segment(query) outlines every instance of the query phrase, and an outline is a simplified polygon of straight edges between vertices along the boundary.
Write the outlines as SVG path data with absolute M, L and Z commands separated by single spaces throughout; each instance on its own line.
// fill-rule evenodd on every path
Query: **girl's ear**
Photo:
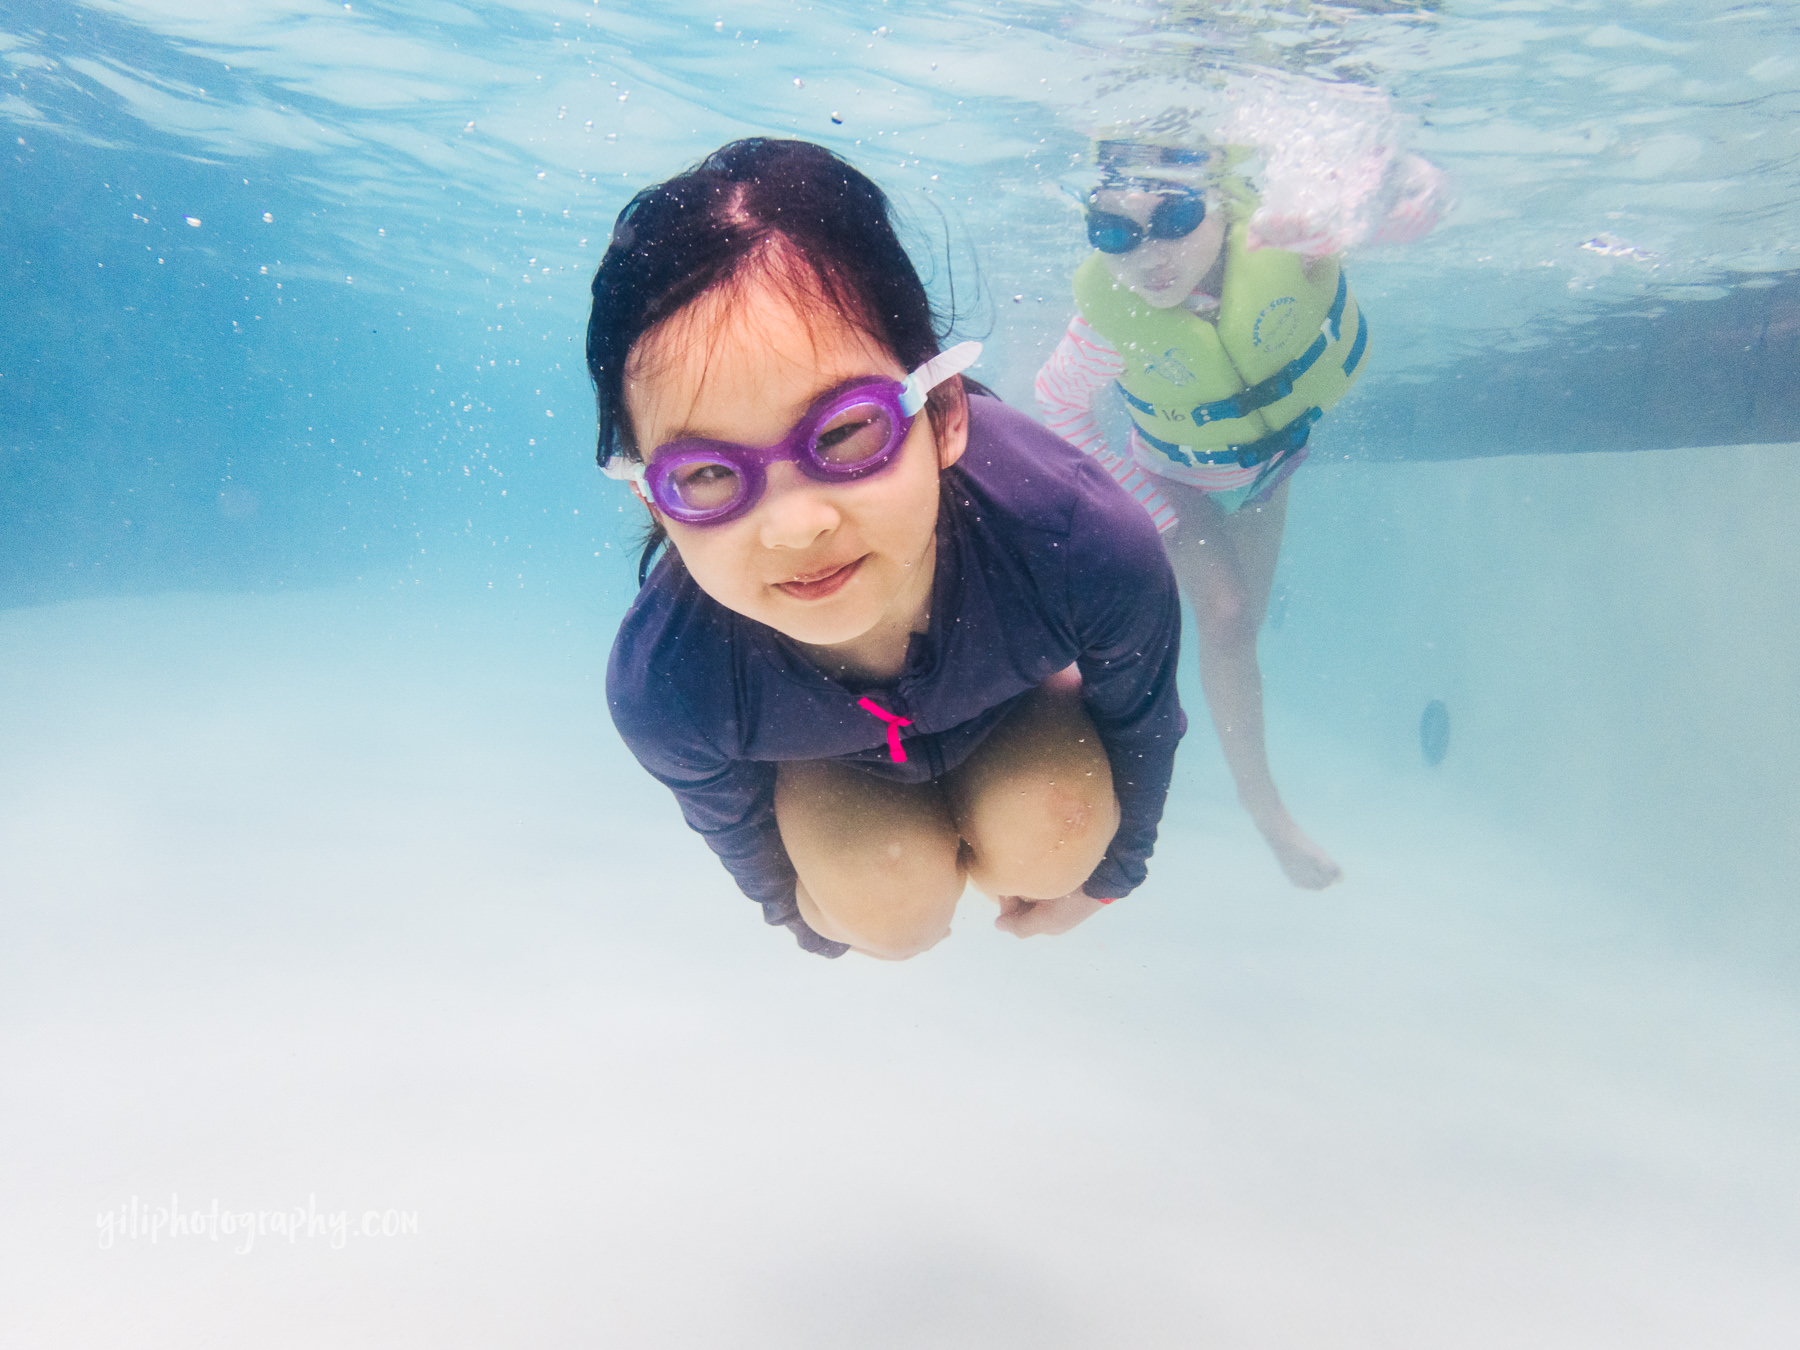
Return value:
M 940 470 L 947 469 L 958 461 L 966 449 L 969 429 L 969 407 L 967 391 L 960 375 L 953 378 L 954 389 L 950 387 L 951 381 L 940 387 L 949 395 L 943 414 L 934 420 Z

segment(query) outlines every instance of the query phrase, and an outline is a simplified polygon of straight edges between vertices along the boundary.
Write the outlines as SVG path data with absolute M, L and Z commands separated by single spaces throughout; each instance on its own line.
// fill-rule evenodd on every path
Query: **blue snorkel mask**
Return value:
M 1103 253 L 1117 255 L 1132 252 L 1146 240 L 1171 240 L 1187 237 L 1204 222 L 1208 210 L 1203 194 L 1188 188 L 1145 187 L 1137 190 L 1155 191 L 1161 198 L 1145 225 L 1125 215 L 1100 210 L 1091 195 L 1085 206 L 1087 236 L 1093 247 Z
M 1104 139 L 1095 144 L 1097 183 L 1084 197 L 1077 197 L 1083 207 L 1089 242 L 1098 251 L 1114 256 L 1129 253 L 1148 240 L 1170 240 L 1184 238 L 1200 227 L 1208 213 L 1205 191 L 1215 156 L 1208 150 L 1147 143 L 1128 139 Z M 1146 193 L 1160 198 L 1148 222 L 1098 208 L 1096 200 L 1101 192 Z

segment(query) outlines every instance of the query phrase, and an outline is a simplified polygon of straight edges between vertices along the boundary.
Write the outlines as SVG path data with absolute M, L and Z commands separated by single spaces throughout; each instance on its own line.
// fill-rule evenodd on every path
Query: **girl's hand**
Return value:
M 1078 890 L 1054 899 L 1032 900 L 1016 896 L 999 896 L 1000 914 L 996 921 L 996 927 L 1020 937 L 1062 934 L 1105 907 L 1101 901 L 1090 898 L 1082 890 Z

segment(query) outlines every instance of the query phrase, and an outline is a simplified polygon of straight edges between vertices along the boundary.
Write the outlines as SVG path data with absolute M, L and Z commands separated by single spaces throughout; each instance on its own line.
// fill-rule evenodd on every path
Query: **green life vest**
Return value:
M 1155 309 L 1111 276 L 1100 253 L 1093 254 L 1074 274 L 1074 295 L 1080 315 L 1120 353 L 1126 368 L 1117 381 L 1145 443 L 1181 464 L 1256 464 L 1304 445 L 1312 423 L 1341 398 L 1360 373 L 1368 339 L 1368 327 L 1335 259 L 1309 281 L 1302 257 L 1275 249 L 1249 250 L 1244 225 L 1234 225 L 1228 233 L 1221 301 L 1216 322 L 1205 320 L 1183 306 Z

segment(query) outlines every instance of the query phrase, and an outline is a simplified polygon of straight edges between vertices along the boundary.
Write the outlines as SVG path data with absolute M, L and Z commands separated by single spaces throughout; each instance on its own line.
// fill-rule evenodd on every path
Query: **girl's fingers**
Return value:
M 1062 932 L 1070 925 L 1059 912 L 1058 902 L 1030 900 L 1015 898 L 1014 909 L 1002 914 L 996 921 L 998 927 L 1017 936 L 1053 935 Z
M 1103 907 L 1101 903 L 1078 891 L 1054 900 L 1031 901 L 1015 897 L 1001 897 L 1002 913 L 996 921 L 996 926 L 1017 936 L 1054 935 L 1068 931 Z
M 1030 916 L 1036 903 L 1017 896 L 1001 895 L 998 899 L 1000 912 L 996 920 L 996 926 L 1006 931 L 1021 932 L 1019 925 Z
M 1043 903 L 1014 896 L 1002 897 L 1002 912 L 996 920 L 996 927 L 1020 937 L 1033 935 L 1043 931 L 1044 923 Z

